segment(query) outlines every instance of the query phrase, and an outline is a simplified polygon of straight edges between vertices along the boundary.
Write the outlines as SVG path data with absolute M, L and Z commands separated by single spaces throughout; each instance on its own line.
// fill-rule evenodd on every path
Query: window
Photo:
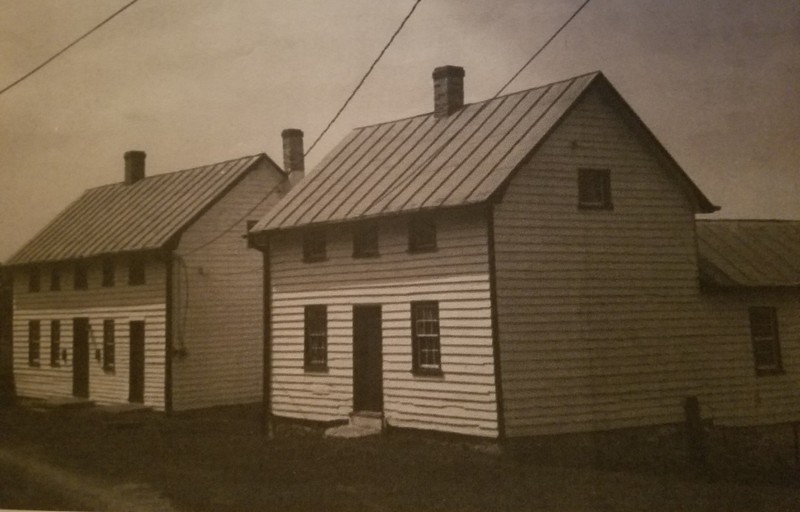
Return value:
M 103 287 L 113 287 L 115 284 L 115 269 L 114 260 L 110 258 L 105 258 L 102 263 L 102 283 L 101 283 Z
M 115 365 L 115 354 L 114 321 L 115 320 L 110 319 L 104 320 L 103 327 L 103 369 L 108 372 L 114 371 Z
M 145 262 L 143 257 L 132 257 L 129 261 L 128 285 L 142 285 L 146 283 L 145 266 Z
M 758 375 L 781 373 L 782 368 L 776 311 L 774 307 L 750 307 L 749 314 L 751 337 L 756 371 Z
M 360 224 L 355 226 L 353 234 L 353 255 L 355 258 L 374 257 L 379 255 L 379 242 L 378 227 L 377 223 Z
M 409 223 L 409 252 L 422 252 L 433 251 L 437 249 L 436 232 L 436 226 L 435 221 L 432 216 L 425 215 L 412 217 Z
M 325 233 L 322 229 L 307 230 L 303 235 L 303 262 L 316 262 L 326 260 L 326 242 Z
M 29 366 L 40 366 L 40 321 L 36 320 L 32 320 L 28 322 L 29 332 L 28 357 Z
M 59 367 L 60 355 L 60 320 L 52 320 L 50 327 L 50 366 L 55 367 Z
M 414 373 L 420 374 L 437 375 L 441 374 L 440 334 L 439 327 L 439 315 L 438 302 L 415 302 L 411 302 L 412 340 L 412 363 Z
M 41 287 L 41 273 L 39 267 L 31 267 L 29 270 L 29 275 L 28 292 L 39 292 Z
M 59 291 L 61 288 L 61 274 L 59 266 L 55 266 L 51 269 L 50 278 L 50 291 Z
M 304 365 L 307 370 L 325 370 L 327 367 L 327 311 L 325 306 L 306 306 L 304 312 L 304 329 L 305 333 L 304 352 Z
M 581 209 L 612 209 L 610 173 L 609 169 L 579 169 L 578 174 L 578 193 L 579 198 L 578 207 Z
M 87 268 L 85 262 L 76 262 L 74 269 L 74 290 L 84 290 L 88 289 L 88 283 Z

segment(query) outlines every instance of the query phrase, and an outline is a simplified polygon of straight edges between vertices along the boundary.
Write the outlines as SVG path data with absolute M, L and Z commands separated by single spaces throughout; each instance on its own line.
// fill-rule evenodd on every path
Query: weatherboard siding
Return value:
M 700 398 L 705 407 L 705 415 L 721 425 L 744 426 L 800 421 L 800 326 L 800 294 L 797 289 L 778 290 L 774 289 L 741 290 L 709 291 L 701 296 L 701 304 L 707 314 L 709 329 L 714 336 L 704 336 L 700 341 L 707 348 L 712 369 L 704 377 L 704 391 Z M 755 372 L 748 309 L 752 306 L 768 306 L 776 309 L 783 372 L 758 376 Z
M 692 208 L 680 188 L 615 111 L 596 91 L 589 91 L 513 178 L 494 214 L 498 316 L 504 407 L 507 435 L 514 436 L 597 430 L 681 421 L 683 397 L 699 393 L 697 374 L 703 372 L 708 354 L 697 342 L 697 328 L 706 322 L 703 312 L 697 309 L 698 285 Z M 579 168 L 610 168 L 613 210 L 579 210 L 577 197 Z
M 99 260 L 92 260 L 88 268 L 88 290 L 74 290 L 71 264 L 63 265 L 61 275 L 61 291 L 50 291 L 50 265 L 42 265 L 41 292 L 28 293 L 28 275 L 25 269 L 15 272 L 14 315 L 14 366 L 17 395 L 29 397 L 72 397 L 73 368 L 73 318 L 89 318 L 90 325 L 89 348 L 89 399 L 101 404 L 124 403 L 129 399 L 129 321 L 145 321 L 145 376 L 144 403 L 159 410 L 164 409 L 165 333 L 165 263 L 155 258 L 148 259 L 146 266 L 146 281 L 144 285 L 128 286 L 127 259 L 119 257 L 115 259 L 115 287 L 101 287 L 101 266 Z M 109 319 L 115 321 L 115 370 L 106 372 L 103 367 L 103 321 Z M 31 368 L 28 363 L 28 323 L 31 319 L 40 321 L 40 366 Z M 67 351 L 67 361 L 60 360 L 58 368 L 50 365 L 51 332 L 49 323 L 53 320 L 60 320 L 61 348 Z
M 262 254 L 246 245 L 247 220 L 257 220 L 264 216 L 282 194 L 287 181 L 264 159 L 261 164 L 255 168 L 185 232 L 175 253 L 173 298 L 175 302 L 173 322 L 175 355 L 173 359 L 173 406 L 175 410 L 260 401 L 262 394 L 263 309 Z
M 384 414 L 391 426 L 453 432 L 490 437 L 498 435 L 492 343 L 486 220 L 483 210 L 461 210 L 443 212 L 437 216 L 437 251 L 410 255 L 408 248 L 407 217 L 391 217 L 380 221 L 380 257 L 357 259 L 352 257 L 352 224 L 332 225 L 327 228 L 327 260 L 316 263 L 303 263 L 300 232 L 276 233 L 271 236 L 272 321 L 272 411 L 274 415 L 318 421 L 345 420 L 353 410 L 353 304 L 381 305 L 382 311 Z M 425 377 L 412 374 L 410 303 L 424 300 L 439 301 L 442 377 Z M 303 366 L 303 313 L 305 305 L 326 305 L 328 321 L 328 369 L 324 372 L 306 372 Z

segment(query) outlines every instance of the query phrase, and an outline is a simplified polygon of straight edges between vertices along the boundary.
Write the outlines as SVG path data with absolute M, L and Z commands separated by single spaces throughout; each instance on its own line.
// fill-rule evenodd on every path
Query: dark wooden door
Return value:
M 370 306 L 353 306 L 353 330 L 354 411 L 367 411 L 382 412 L 383 406 L 382 373 L 382 329 L 381 306 L 368 305 Z
M 129 375 L 129 401 L 135 403 L 144 403 L 144 381 L 145 363 L 144 358 L 145 350 L 144 321 L 132 321 L 130 324 L 130 352 Z
M 89 398 L 89 322 L 88 318 L 73 318 L 73 325 L 73 396 L 84 398 Z

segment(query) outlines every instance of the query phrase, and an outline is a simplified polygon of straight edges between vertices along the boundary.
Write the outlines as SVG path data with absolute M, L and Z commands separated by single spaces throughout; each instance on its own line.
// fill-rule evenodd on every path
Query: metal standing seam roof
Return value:
M 590 86 L 600 81 L 614 89 L 599 71 L 551 84 L 467 105 L 447 118 L 436 119 L 433 113 L 355 129 L 332 151 L 253 228 L 254 232 L 287 229 L 307 225 L 373 217 L 396 213 L 481 203 L 489 199 L 534 148 L 543 140 Z M 680 169 L 679 171 L 705 211 L 714 211 L 714 207 Z
M 88 189 L 7 261 L 7 265 L 15 265 L 83 258 L 104 254 L 157 249 L 162 248 L 208 206 L 214 202 L 261 159 L 266 157 L 264 153 L 176 172 L 149 176 L 131 185 L 122 182 Z
M 800 286 L 800 221 L 760 220 L 698 220 L 696 223 L 701 276 L 705 284 L 721 287 L 777 287 Z

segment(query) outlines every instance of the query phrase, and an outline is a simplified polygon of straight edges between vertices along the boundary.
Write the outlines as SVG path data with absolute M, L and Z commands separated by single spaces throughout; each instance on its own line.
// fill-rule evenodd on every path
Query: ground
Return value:
M 324 439 L 316 429 L 279 424 L 273 440 L 261 436 L 258 407 L 230 407 L 165 416 L 156 412 L 111 415 L 97 408 L 40 412 L 20 407 L 2 407 L 0 411 L 0 507 L 109 509 L 124 510 L 496 510 L 796 510 L 800 501 L 800 482 L 779 477 L 780 486 L 746 473 L 700 471 L 696 466 L 626 469 L 596 460 L 591 467 L 569 467 L 550 458 L 507 451 L 499 453 L 491 445 L 398 432 L 362 439 Z

